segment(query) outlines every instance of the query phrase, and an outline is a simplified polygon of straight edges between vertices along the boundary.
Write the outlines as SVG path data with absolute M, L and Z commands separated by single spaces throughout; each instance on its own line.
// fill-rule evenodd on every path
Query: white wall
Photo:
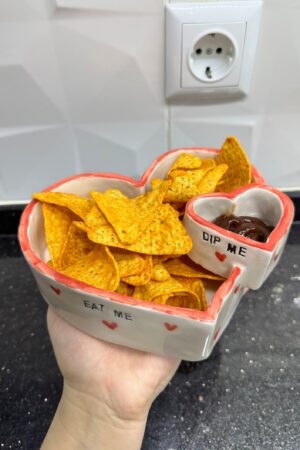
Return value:
M 234 134 L 239 137 L 253 162 L 260 168 L 270 183 L 279 187 L 300 187 L 300 179 L 300 0 L 265 0 L 262 26 L 251 91 L 246 100 L 227 104 L 186 106 L 167 105 L 164 100 L 164 17 L 163 0 L 0 0 L 0 202 L 28 199 L 30 194 L 65 176 L 85 171 L 112 171 L 138 176 L 158 154 L 172 147 L 205 145 L 219 147 L 227 134 Z

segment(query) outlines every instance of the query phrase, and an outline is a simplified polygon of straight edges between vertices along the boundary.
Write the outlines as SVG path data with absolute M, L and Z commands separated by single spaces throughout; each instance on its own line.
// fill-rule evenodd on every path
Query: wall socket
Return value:
M 232 0 L 220 2 L 180 3 L 166 5 L 166 97 L 171 100 L 191 101 L 205 97 L 218 99 L 245 96 L 249 90 L 258 36 L 262 5 L 262 0 L 251 0 L 247 1 Z

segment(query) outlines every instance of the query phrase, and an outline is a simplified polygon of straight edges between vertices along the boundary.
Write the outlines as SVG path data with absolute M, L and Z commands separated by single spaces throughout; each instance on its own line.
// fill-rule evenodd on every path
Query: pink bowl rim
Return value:
M 144 309 L 151 310 L 166 314 L 191 319 L 198 321 L 211 322 L 216 319 L 223 302 L 233 288 L 241 273 L 240 267 L 234 267 L 230 275 L 219 287 L 211 300 L 206 311 L 199 311 L 190 309 L 152 303 L 126 296 L 113 292 L 97 288 L 69 277 L 51 268 L 36 255 L 31 247 L 29 239 L 28 230 L 31 216 L 38 202 L 33 199 L 26 207 L 22 214 L 19 227 L 18 234 L 21 249 L 29 265 L 48 278 L 71 289 L 76 289 L 83 292 L 106 298 L 119 303 Z M 212 148 L 202 147 L 184 147 L 171 150 L 157 157 L 147 170 L 145 171 L 140 180 L 135 180 L 130 177 L 112 173 L 84 173 L 64 178 L 44 189 L 43 192 L 51 191 L 70 181 L 88 178 L 103 178 L 116 179 L 128 182 L 137 187 L 143 187 L 148 181 L 153 172 L 159 163 L 165 159 L 170 154 L 184 151 L 185 152 L 203 151 L 214 154 L 218 154 L 220 150 Z M 264 184 L 265 180 L 256 168 L 252 165 L 252 174 L 255 180 L 258 185 Z

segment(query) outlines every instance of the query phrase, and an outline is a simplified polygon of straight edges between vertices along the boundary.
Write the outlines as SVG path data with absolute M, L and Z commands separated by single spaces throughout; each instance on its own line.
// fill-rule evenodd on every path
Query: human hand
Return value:
M 64 377 L 64 390 L 58 419 L 63 420 L 65 428 L 69 426 L 67 418 L 80 412 L 80 421 L 87 425 L 88 417 L 97 423 L 102 430 L 101 435 L 105 436 L 104 427 L 108 429 L 116 438 L 116 447 L 109 441 L 102 441 L 102 450 L 106 444 L 109 450 L 125 448 L 139 448 L 141 442 L 148 413 L 152 402 L 165 387 L 175 372 L 180 362 L 176 359 L 163 357 L 104 342 L 89 336 L 72 326 L 59 316 L 53 309 L 49 308 L 48 313 L 48 327 L 50 336 L 59 367 Z M 89 423 L 89 430 L 93 442 L 96 437 L 95 430 Z M 130 447 L 124 436 L 124 432 L 138 439 L 130 438 Z M 78 422 L 75 428 L 71 426 L 71 433 L 78 433 Z M 86 439 L 87 426 L 83 426 L 83 433 Z M 117 442 L 122 435 L 122 442 Z

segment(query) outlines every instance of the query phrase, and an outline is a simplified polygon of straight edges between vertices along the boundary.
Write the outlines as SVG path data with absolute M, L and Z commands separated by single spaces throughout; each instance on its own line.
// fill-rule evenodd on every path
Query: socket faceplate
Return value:
M 251 0 L 247 1 L 231 0 L 222 2 L 180 3 L 168 4 L 166 9 L 166 97 L 171 100 L 189 102 L 195 102 L 195 99 L 212 98 L 219 100 L 244 96 L 249 92 L 252 71 L 257 43 L 262 6 L 262 0 Z
M 181 88 L 201 87 L 209 87 L 209 83 L 216 87 L 238 86 L 240 77 L 243 50 L 246 31 L 246 25 L 244 22 L 229 24 L 213 24 L 184 24 L 182 28 L 182 44 L 181 67 Z
M 235 39 L 231 35 L 220 32 L 215 28 L 206 30 L 202 30 L 201 34 L 197 36 L 190 48 L 191 39 L 185 39 L 186 32 L 186 28 L 197 27 L 196 33 L 200 32 L 197 25 L 183 25 L 183 46 L 182 59 L 187 58 L 190 72 L 196 80 L 209 84 L 218 82 L 224 78 L 228 78 L 229 73 L 235 68 L 241 52 L 237 50 L 238 46 Z M 187 73 L 183 71 L 182 76 L 182 87 L 190 87 L 190 81 L 184 79 Z M 185 49 L 184 41 L 187 41 L 187 48 Z M 186 66 L 182 63 L 182 69 Z M 235 85 L 234 80 L 231 85 Z

